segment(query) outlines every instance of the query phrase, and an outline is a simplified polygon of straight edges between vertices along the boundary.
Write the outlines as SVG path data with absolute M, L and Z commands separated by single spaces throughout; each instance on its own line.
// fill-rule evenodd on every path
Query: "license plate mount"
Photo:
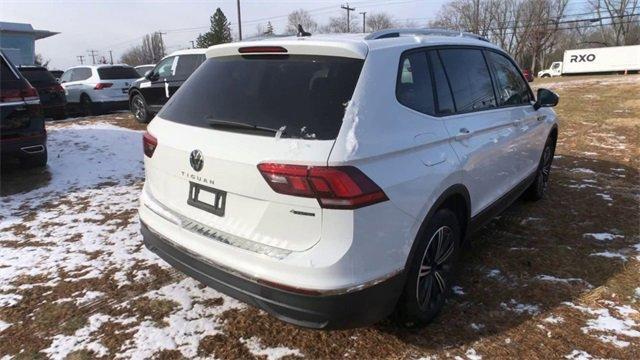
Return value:
M 187 203 L 190 205 L 202 210 L 218 216 L 224 217 L 226 200 L 226 192 L 221 190 L 216 189 L 193 182 L 189 182 L 189 191 Z

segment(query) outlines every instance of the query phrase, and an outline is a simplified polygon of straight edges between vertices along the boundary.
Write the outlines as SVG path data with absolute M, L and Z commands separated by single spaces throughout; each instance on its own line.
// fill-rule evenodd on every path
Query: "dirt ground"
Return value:
M 49 126 L 50 163 L 47 169 L 26 172 L 3 165 L 0 195 L 0 359 L 64 358 L 75 359 L 124 357 L 169 359 L 190 358 L 306 358 L 478 359 L 482 358 L 575 359 L 607 358 L 639 359 L 640 351 L 640 76 L 607 76 L 535 80 L 533 86 L 554 89 L 561 98 L 557 111 L 560 121 L 559 141 L 547 197 L 538 203 L 519 201 L 474 237 L 461 262 L 460 274 L 453 295 L 441 315 L 429 326 L 419 330 L 404 330 L 387 321 L 367 328 L 345 331 L 312 331 L 285 324 L 258 310 L 240 303 L 179 274 L 142 246 L 136 209 L 143 178 L 140 126 L 126 113 L 61 121 Z

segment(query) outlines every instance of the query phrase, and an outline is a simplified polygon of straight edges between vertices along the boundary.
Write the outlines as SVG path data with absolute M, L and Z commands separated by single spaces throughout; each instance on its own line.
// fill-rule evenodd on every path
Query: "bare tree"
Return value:
M 611 43 L 611 45 L 630 45 L 637 44 L 640 40 L 639 27 L 637 23 L 639 16 L 639 7 L 638 9 L 639 0 L 589 0 L 590 8 L 597 14 L 601 28 L 601 36 L 604 43 Z M 612 36 L 609 38 L 607 29 L 611 29 Z
M 347 16 L 348 15 L 344 14 L 336 17 L 331 17 L 328 24 L 324 25 L 320 30 L 320 32 L 327 33 L 340 33 L 355 32 L 359 32 L 361 28 L 357 19 L 353 16 L 349 17 L 349 26 L 347 26 Z
M 307 11 L 303 9 L 299 9 L 290 13 L 288 16 L 288 22 L 286 28 L 286 32 L 296 34 L 298 31 L 298 24 L 302 25 L 302 26 L 305 31 L 313 33 L 318 31 L 318 24 L 312 19 L 311 15 Z
M 379 30 L 397 27 L 398 25 L 391 15 L 383 12 L 378 13 L 372 13 L 366 17 L 366 29 L 371 32 Z
M 165 46 L 162 37 L 159 33 L 152 33 L 144 36 L 142 40 L 142 44 L 137 46 L 132 47 L 125 52 L 121 57 L 120 62 L 134 66 L 139 65 L 156 63 L 165 56 Z
M 37 65 L 47 68 L 51 60 L 49 59 L 45 59 L 43 55 L 39 53 L 38 52 L 35 56 L 34 64 Z

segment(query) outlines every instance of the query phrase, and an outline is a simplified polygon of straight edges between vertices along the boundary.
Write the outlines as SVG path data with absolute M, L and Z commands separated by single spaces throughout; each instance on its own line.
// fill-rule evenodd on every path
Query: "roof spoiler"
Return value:
M 466 37 L 488 42 L 489 40 L 479 35 L 467 32 L 463 32 L 451 30 L 432 28 L 405 28 L 401 29 L 386 29 L 377 31 L 370 34 L 365 37 L 366 40 L 373 40 L 387 38 L 394 38 L 403 35 L 424 35 L 443 36 Z

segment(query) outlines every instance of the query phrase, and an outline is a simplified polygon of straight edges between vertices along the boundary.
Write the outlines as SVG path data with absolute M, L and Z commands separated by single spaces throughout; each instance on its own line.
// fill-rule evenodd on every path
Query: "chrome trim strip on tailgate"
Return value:
M 166 207 L 157 200 L 147 191 L 144 191 L 148 201 L 143 202 L 146 207 L 157 215 L 170 222 L 179 226 L 185 230 L 205 237 L 215 241 L 260 254 L 266 255 L 279 260 L 283 259 L 292 253 L 292 251 L 262 244 L 221 231 L 213 228 L 184 216 Z

